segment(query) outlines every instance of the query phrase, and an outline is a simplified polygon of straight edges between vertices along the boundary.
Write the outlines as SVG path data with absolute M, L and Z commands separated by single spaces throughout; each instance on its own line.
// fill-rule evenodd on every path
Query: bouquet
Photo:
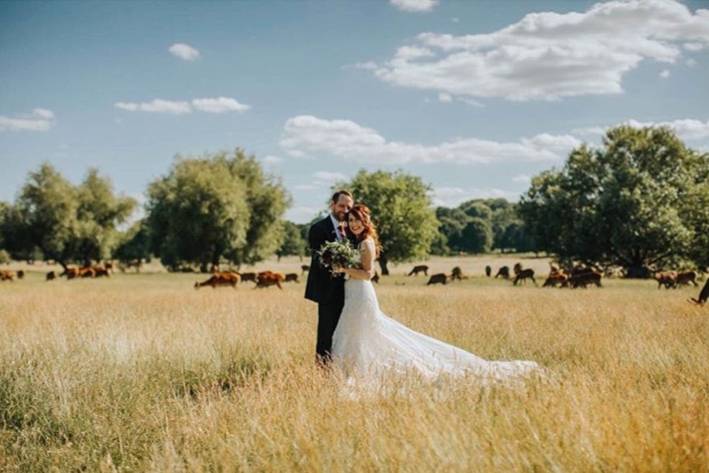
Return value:
M 317 253 L 319 257 L 319 261 L 321 266 L 329 270 L 335 276 L 335 268 L 354 268 L 359 267 L 361 261 L 359 251 L 352 246 L 348 240 L 338 241 L 326 242 Z

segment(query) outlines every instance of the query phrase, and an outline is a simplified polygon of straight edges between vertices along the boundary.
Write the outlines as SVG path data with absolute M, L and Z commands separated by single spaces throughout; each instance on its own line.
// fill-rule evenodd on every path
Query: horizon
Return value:
M 564 162 L 570 150 L 583 142 L 596 146 L 605 129 L 622 123 L 671 126 L 690 148 L 709 152 L 709 90 L 709 11 L 701 1 L 593 2 L 507 2 L 501 4 L 450 2 L 443 0 L 396 0 L 376 2 L 123 3 L 111 2 L 34 3 L 11 1 L 0 3 L 0 77 L 4 86 L 0 90 L 0 201 L 13 201 L 30 171 L 47 161 L 75 184 L 93 167 L 112 179 L 115 191 L 143 201 L 146 184 L 167 173 L 175 157 L 242 149 L 258 158 L 268 172 L 281 177 L 294 202 L 284 217 L 296 223 L 308 223 L 326 204 L 332 183 L 350 178 L 360 169 L 405 170 L 433 186 L 433 205 L 452 207 L 470 199 L 501 197 L 513 202 L 528 188 L 530 177 Z

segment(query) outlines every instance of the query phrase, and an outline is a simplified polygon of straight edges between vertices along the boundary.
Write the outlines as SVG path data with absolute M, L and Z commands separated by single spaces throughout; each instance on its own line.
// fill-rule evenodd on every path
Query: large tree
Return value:
M 115 195 L 110 179 L 100 176 L 97 170 L 92 168 L 88 172 L 86 178 L 76 189 L 78 204 L 77 215 L 76 255 L 88 264 L 93 260 L 101 260 L 110 257 L 112 251 L 119 242 L 119 233 L 116 229 L 117 225 L 124 223 L 134 210 L 136 206 L 135 198 Z
M 356 201 L 366 204 L 372 211 L 372 219 L 378 230 L 382 247 L 379 262 L 383 275 L 389 275 L 388 262 L 406 261 L 426 256 L 436 235 L 438 224 L 428 193 L 430 189 L 420 178 L 400 171 L 394 172 L 383 171 L 369 172 L 361 169 L 351 181 L 343 186 L 352 191 Z
M 5 244 L 15 257 L 31 258 L 37 254 L 47 259 L 55 260 L 63 266 L 72 261 L 87 263 L 107 257 L 116 243 L 116 227 L 125 221 L 136 204 L 132 198 L 115 195 L 110 180 L 101 176 L 92 168 L 81 185 L 74 186 L 49 164 L 44 162 L 37 171 L 31 172 L 14 206 L 6 206 L 1 230 L 4 236 Z
M 708 193 L 706 180 L 709 156 L 687 148 L 670 129 L 664 128 L 619 126 L 608 131 L 600 148 L 592 149 L 585 145 L 573 150 L 562 169 L 546 171 L 534 178 L 531 187 L 521 201 L 520 212 L 538 246 L 563 258 L 606 264 L 617 264 L 627 268 L 629 276 L 647 276 L 650 269 L 676 263 L 683 257 L 694 257 L 697 264 L 702 264 L 701 254 L 707 255 L 706 224 L 709 220 Z
M 245 263 L 253 263 L 273 254 L 280 245 L 283 239 L 282 216 L 289 202 L 289 197 L 279 182 L 264 173 L 254 156 L 247 156 L 240 148 L 231 154 L 225 153 L 195 158 L 178 157 L 167 175 L 153 182 L 148 188 L 147 221 L 153 251 L 168 268 L 175 269 L 184 263 L 197 263 L 204 272 L 210 264 L 217 265 L 222 258 L 238 265 Z
M 48 163 L 43 163 L 37 171 L 30 172 L 27 180 L 20 193 L 15 205 L 16 212 L 14 217 L 15 222 L 14 226 L 17 232 L 26 235 L 23 247 L 15 250 L 30 252 L 33 247 L 38 247 L 43 253 L 45 258 L 55 260 L 63 266 L 76 257 L 77 229 L 78 225 L 77 218 L 78 203 L 75 187 Z
M 471 253 L 487 252 L 494 248 L 502 250 L 530 251 L 533 247 L 532 240 L 528 237 L 524 225 L 517 212 L 517 205 L 502 198 L 493 199 L 475 199 L 464 202 L 455 208 L 438 207 L 435 212 L 440 224 L 439 230 L 440 236 L 434 241 L 435 254 L 446 254 L 462 252 Z
M 276 252 L 279 259 L 284 256 L 298 256 L 302 258 L 304 256 L 306 244 L 303 238 L 300 226 L 290 221 L 283 221 L 284 229 L 284 237 L 281 245 Z
M 118 244 L 114 251 L 112 256 L 123 263 L 127 263 L 133 261 L 149 260 L 151 256 L 150 238 L 148 226 L 146 220 L 142 219 L 120 234 Z

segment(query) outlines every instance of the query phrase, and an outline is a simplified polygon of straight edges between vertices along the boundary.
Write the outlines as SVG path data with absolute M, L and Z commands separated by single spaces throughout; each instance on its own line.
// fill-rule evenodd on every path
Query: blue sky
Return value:
M 174 157 L 243 147 L 258 157 L 273 174 L 280 176 L 294 199 L 287 218 L 305 223 L 323 207 L 333 180 L 353 175 L 358 169 L 402 169 L 420 176 L 433 187 L 432 197 L 438 205 L 453 205 L 472 197 L 500 196 L 515 199 L 527 188 L 529 176 L 561 163 L 570 149 L 583 141 L 597 143 L 604 128 L 623 122 L 671 125 L 693 147 L 709 151 L 709 2 L 650 0 L 597 3 L 584 1 L 514 2 L 428 0 L 334 1 L 259 1 L 229 2 L 0 2 L 0 200 L 13 200 L 30 170 L 47 160 L 76 183 L 92 165 L 111 177 L 118 191 L 139 198 L 149 181 L 167 172 Z

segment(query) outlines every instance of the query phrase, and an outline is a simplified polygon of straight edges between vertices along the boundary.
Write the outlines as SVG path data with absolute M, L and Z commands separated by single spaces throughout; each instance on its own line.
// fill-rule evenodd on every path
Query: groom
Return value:
M 312 258 L 306 286 L 305 298 L 318 303 L 318 319 L 316 353 L 316 361 L 324 367 L 331 360 L 332 338 L 344 305 L 344 280 L 342 276 L 332 276 L 328 270 L 320 266 L 319 259 L 316 253 L 325 242 L 346 240 L 345 226 L 347 214 L 354 204 L 352 195 L 349 191 L 340 190 L 333 194 L 330 203 L 330 213 L 323 219 L 312 225 L 309 231 L 309 242 Z

